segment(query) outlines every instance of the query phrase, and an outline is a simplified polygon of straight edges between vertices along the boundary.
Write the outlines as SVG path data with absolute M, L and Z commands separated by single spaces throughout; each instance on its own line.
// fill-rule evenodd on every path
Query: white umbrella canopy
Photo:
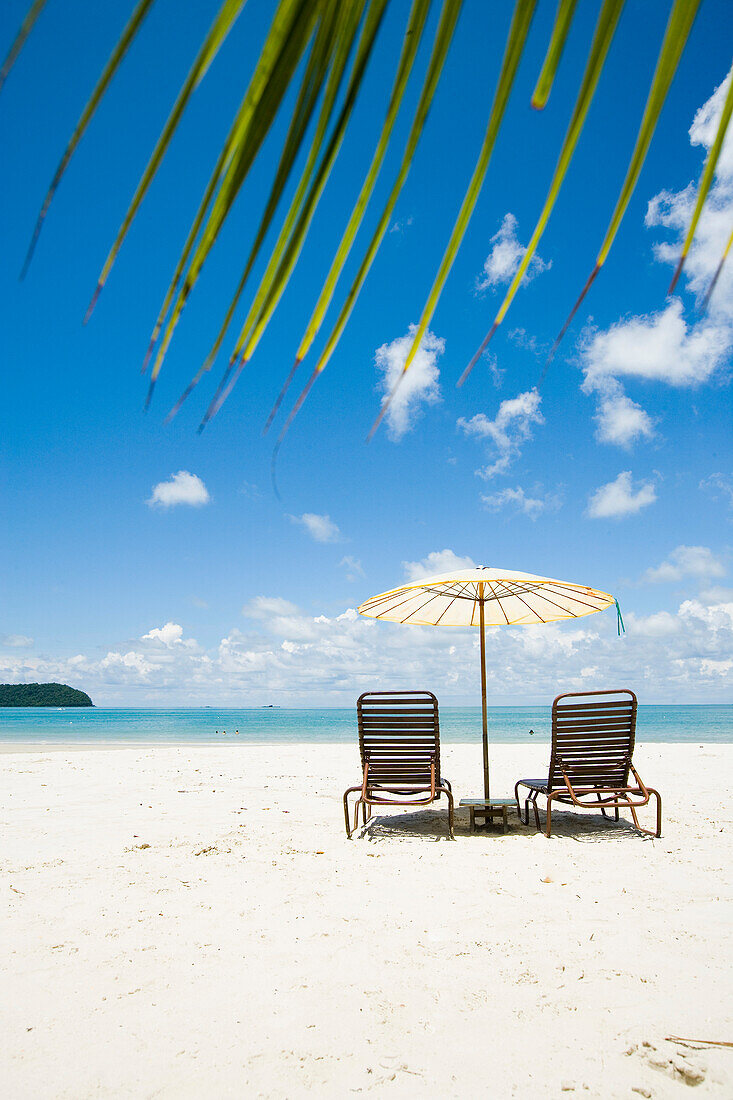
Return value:
M 497 568 L 477 567 L 437 575 L 419 580 L 369 598 L 357 609 L 361 615 L 410 625 L 477 626 L 480 633 L 484 773 L 484 793 L 486 801 L 490 801 L 486 687 L 485 626 L 528 626 L 587 616 L 618 604 L 612 595 L 587 586 L 531 574 Z

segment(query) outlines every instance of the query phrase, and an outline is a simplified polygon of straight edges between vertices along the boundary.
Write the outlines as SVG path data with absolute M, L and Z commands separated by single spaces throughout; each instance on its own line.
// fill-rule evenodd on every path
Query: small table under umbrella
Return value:
M 587 616 L 617 603 L 612 595 L 586 586 L 525 573 L 485 567 L 477 567 L 429 577 L 369 598 L 357 609 L 361 615 L 411 625 L 479 626 L 480 635 L 480 656 L 482 708 L 484 791 L 486 806 L 490 806 L 489 760 L 486 687 L 485 626 L 525 626 Z

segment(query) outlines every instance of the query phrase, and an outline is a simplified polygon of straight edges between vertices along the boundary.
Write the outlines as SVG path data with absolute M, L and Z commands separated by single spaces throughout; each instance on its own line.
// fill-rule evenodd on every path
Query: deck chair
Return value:
M 600 809 L 604 817 L 611 808 L 618 822 L 620 809 L 630 809 L 635 827 L 641 832 L 660 837 L 661 833 L 661 797 L 657 791 L 644 785 L 632 762 L 635 736 L 637 701 L 635 694 L 628 690 L 563 693 L 554 700 L 552 708 L 552 742 L 548 779 L 521 779 L 515 786 L 516 811 L 522 819 L 518 788 L 525 787 L 529 792 L 525 800 L 524 825 L 529 824 L 529 805 L 533 805 L 536 827 L 541 829 L 536 799 L 541 793 L 547 800 L 546 835 L 551 836 L 552 807 L 554 802 L 572 805 L 579 809 Z M 637 809 L 648 804 L 652 795 L 656 798 L 656 831 L 641 828 L 637 816 Z M 629 782 L 630 772 L 635 783 Z
M 442 776 L 440 766 L 438 700 L 432 693 L 424 692 L 366 692 L 357 700 L 357 716 L 362 769 L 361 785 L 348 788 L 343 798 L 346 833 L 349 838 L 357 827 L 360 807 L 365 825 L 371 816 L 371 807 L 383 805 L 418 806 L 431 804 L 445 794 L 448 800 L 449 832 L 453 839 L 453 798 L 450 783 Z M 353 793 L 359 793 L 354 808 L 353 828 L 350 824 L 348 799 Z

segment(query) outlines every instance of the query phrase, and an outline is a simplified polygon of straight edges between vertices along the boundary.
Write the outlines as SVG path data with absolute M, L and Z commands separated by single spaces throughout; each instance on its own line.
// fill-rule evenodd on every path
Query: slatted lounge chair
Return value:
M 440 765 L 438 701 L 431 692 L 366 692 L 357 700 L 357 714 L 362 770 L 362 784 L 347 789 L 343 798 L 346 831 L 349 838 L 358 825 L 359 810 L 361 806 L 364 825 L 371 815 L 371 807 L 385 805 L 418 806 L 427 805 L 446 795 L 448 800 L 449 832 L 453 839 L 453 798 L 450 784 L 441 774 Z M 353 829 L 350 825 L 348 798 L 355 793 L 359 793 L 354 808 Z
M 630 809 L 636 829 L 649 835 L 661 836 L 661 797 L 657 791 L 645 786 L 632 763 L 635 735 L 637 700 L 633 692 L 626 690 L 563 693 L 554 700 L 552 708 L 552 741 L 549 773 L 547 779 L 524 779 L 517 782 L 515 792 L 518 815 L 522 817 L 519 798 L 519 787 L 529 788 L 526 798 L 524 824 L 529 824 L 529 804 L 533 805 L 536 827 L 541 829 L 536 797 L 541 794 L 547 798 L 546 836 L 551 836 L 552 805 L 557 802 L 583 809 L 600 809 L 605 817 L 608 809 L 613 809 L 618 822 L 620 809 Z M 644 829 L 638 824 L 637 809 L 648 804 L 652 795 L 656 798 L 656 831 Z M 635 783 L 629 783 L 630 773 Z

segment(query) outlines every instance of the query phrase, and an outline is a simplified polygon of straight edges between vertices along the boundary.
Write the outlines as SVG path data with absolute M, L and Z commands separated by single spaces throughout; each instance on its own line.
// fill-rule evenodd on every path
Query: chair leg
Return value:
M 455 840 L 454 831 L 454 802 L 451 790 L 449 788 L 446 792 L 448 800 L 448 810 L 449 830 L 450 838 Z
M 521 822 L 522 818 L 519 797 L 519 781 L 515 785 L 514 793 L 518 816 Z M 524 823 L 527 824 L 527 822 Z
M 345 792 L 343 797 L 344 813 L 347 838 L 351 839 L 352 831 L 350 823 L 350 817 L 348 803 L 348 797 L 354 793 L 361 793 L 362 789 L 361 785 L 348 788 Z M 358 811 L 358 801 L 357 803 L 357 813 Z M 356 828 L 356 824 L 355 822 L 354 828 Z
M 553 796 L 551 792 L 547 797 L 547 805 L 546 812 L 547 816 L 546 825 L 546 836 L 549 838 L 551 834 L 551 823 L 552 801 Z
M 538 793 L 534 792 L 530 799 L 533 806 L 535 822 L 537 831 L 540 831 L 541 827 L 537 802 Z M 527 807 L 527 809 L 527 819 L 529 812 Z

